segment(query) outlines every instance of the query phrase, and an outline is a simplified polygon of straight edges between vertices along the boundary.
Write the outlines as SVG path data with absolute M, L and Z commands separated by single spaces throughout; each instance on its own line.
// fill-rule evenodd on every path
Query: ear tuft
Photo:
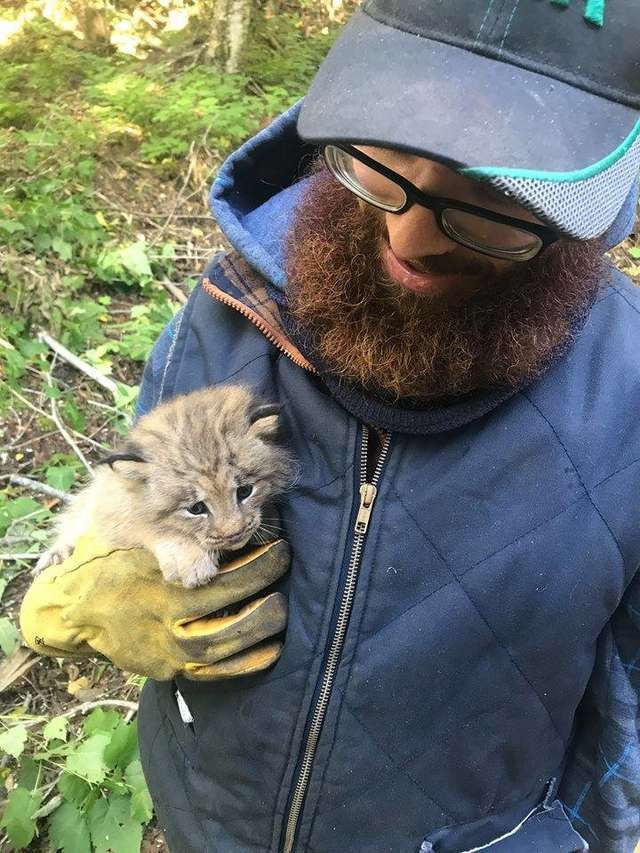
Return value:
M 128 444 L 121 451 L 117 451 L 102 458 L 95 463 L 96 466 L 101 465 L 107 465 L 112 469 L 129 479 L 146 480 L 146 474 L 140 466 L 145 464 L 149 461 L 142 454 L 140 448 L 132 444 Z M 122 463 L 115 470 L 113 465 L 117 463 Z
M 249 414 L 249 433 L 253 436 L 268 440 L 276 437 L 279 425 L 279 418 L 281 407 L 276 404 L 266 404 L 255 407 Z

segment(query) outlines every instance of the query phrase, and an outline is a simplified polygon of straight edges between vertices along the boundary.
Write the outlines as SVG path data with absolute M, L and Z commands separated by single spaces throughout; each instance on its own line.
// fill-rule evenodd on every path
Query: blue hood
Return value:
M 212 213 L 226 237 L 254 268 L 280 290 L 284 288 L 286 279 L 283 267 L 284 247 L 295 207 L 306 185 L 306 180 L 301 178 L 317 147 L 302 142 L 296 131 L 297 118 L 302 104 L 301 99 L 267 127 L 245 143 L 224 162 L 211 188 L 210 203 Z M 628 196 L 615 221 L 603 237 L 605 250 L 609 250 L 624 240 L 633 230 L 638 198 L 637 183 Z

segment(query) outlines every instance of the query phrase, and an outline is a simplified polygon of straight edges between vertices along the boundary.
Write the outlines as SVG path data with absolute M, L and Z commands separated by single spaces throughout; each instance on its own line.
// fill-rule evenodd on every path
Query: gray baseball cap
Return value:
M 318 143 L 337 141 L 402 149 L 436 160 L 468 176 L 491 183 L 566 235 L 582 240 L 602 235 L 609 228 L 638 180 L 640 166 L 640 9 L 634 1 L 608 3 L 602 0 L 376 0 L 366 0 L 354 14 L 320 68 L 302 106 L 297 127 L 303 140 Z

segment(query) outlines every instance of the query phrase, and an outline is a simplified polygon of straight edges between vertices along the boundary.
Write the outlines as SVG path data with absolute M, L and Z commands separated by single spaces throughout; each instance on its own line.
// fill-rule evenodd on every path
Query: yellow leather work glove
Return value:
M 221 567 L 219 574 L 206 586 L 188 589 L 165 582 L 153 554 L 141 549 L 110 550 L 94 537 L 81 538 L 72 556 L 59 565 L 52 565 L 36 578 L 23 600 L 20 617 L 21 629 L 26 643 L 39 653 L 56 657 L 104 655 L 120 668 L 159 680 L 169 680 L 178 674 L 193 680 L 212 680 L 248 674 L 262 670 L 277 660 L 282 649 L 282 641 L 273 637 L 285 628 L 287 613 L 286 598 L 278 591 L 251 601 L 229 616 L 212 615 L 260 592 L 284 574 L 289 568 L 289 547 L 283 540 L 264 545 Z

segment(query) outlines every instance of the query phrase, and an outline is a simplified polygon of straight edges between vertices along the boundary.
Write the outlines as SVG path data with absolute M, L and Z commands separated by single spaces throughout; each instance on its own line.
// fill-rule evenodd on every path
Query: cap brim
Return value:
M 298 134 L 309 142 L 339 141 L 358 142 L 407 150 L 438 160 L 452 167 L 521 169 L 535 173 L 550 172 L 569 173 L 589 167 L 610 156 L 631 133 L 638 120 L 637 111 L 539 73 L 446 43 L 399 30 L 381 23 L 360 10 L 355 13 L 323 63 L 302 106 L 298 122 Z

